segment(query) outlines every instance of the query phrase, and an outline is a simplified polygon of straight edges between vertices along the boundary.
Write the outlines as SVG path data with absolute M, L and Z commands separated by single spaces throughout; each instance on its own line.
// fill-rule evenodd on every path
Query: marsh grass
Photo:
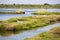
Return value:
M 7 28 L 7 30 L 13 30 L 11 31 L 16 30 L 21 30 L 19 31 L 28 30 L 32 30 L 33 29 L 45 27 L 45 26 L 56 23 L 57 21 L 60 22 L 60 16 L 58 15 L 59 16 L 54 15 L 56 16 L 51 15 L 53 16 L 49 15 L 51 16 L 33 16 L 29 17 L 17 18 L 12 18 L 8 20 L 4 21 L 3 20 L 3 24 L 1 21 L 0 26 L 3 31 L 3 29 Z M 18 21 L 19 21 L 19 22 L 18 23 Z M 21 21 L 22 21 L 22 22 L 21 23 Z M 6 28 L 4 28 L 4 27 L 5 27 Z
M 60 27 L 56 27 L 54 28 L 49 31 L 41 33 L 31 38 L 25 38 L 25 40 L 60 40 L 60 30 L 59 32 L 60 28 Z
M 37 15 L 60 15 L 60 12 L 49 12 L 45 10 L 39 10 L 37 11 L 32 13 L 32 14 Z

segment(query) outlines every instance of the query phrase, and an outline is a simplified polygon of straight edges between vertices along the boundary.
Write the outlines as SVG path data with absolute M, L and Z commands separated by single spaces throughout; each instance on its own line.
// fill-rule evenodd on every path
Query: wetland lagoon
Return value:
M 10 13 L 7 14 L 4 14 L 4 12 L 16 12 L 16 10 L 19 10 L 19 9 L 17 9 L 15 8 L 15 9 L 13 9 L 11 8 L 9 9 L 9 8 L 0 8 L 0 12 L 3 12 L 3 14 L 0 14 L 0 40 L 44 40 L 45 38 L 46 40 L 59 40 L 60 39 L 60 36 L 57 36 L 60 35 L 60 33 L 59 33 L 60 31 L 59 31 L 60 29 L 59 28 L 60 28 L 60 9 L 22 9 L 22 10 L 24 10 L 25 14 L 10 14 Z M 57 32 L 55 32 L 55 29 L 57 30 Z M 50 33 L 49 35 L 46 35 L 46 34 Z M 39 35 L 39 36 L 36 36 L 36 35 Z M 55 33 L 54 35 L 52 34 Z M 57 38 L 55 39 L 55 37 Z M 49 39 L 50 37 L 51 39 Z M 40 38 L 41 35 L 41 38 Z M 52 30 L 50 31 L 50 30 Z M 54 35 L 56 35 L 54 36 Z M 20 10 L 21 10 L 21 9 Z M 46 11 L 47 11 L 47 12 Z

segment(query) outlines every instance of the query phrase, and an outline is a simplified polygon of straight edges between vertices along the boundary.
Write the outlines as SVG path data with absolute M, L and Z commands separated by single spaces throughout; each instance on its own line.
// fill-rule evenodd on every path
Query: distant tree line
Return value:
M 46 4 L 39 4 L 35 5 L 31 4 L 0 4 L 0 8 L 60 8 L 60 4 L 54 4 L 56 5 L 52 4 L 44 3 Z

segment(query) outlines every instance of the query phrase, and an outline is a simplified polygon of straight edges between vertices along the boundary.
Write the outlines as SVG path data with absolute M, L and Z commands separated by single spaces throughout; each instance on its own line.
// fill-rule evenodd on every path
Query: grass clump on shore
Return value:
M 0 24 L 0 31 L 6 31 L 7 29 L 6 25 L 2 24 Z

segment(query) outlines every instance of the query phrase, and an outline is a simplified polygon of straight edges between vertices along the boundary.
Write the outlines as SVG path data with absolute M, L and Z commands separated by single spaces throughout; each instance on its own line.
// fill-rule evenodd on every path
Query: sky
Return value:
M 13 3 L 18 4 L 42 4 L 46 3 L 53 4 L 60 4 L 60 0 L 0 0 L 0 4 L 15 4 Z

